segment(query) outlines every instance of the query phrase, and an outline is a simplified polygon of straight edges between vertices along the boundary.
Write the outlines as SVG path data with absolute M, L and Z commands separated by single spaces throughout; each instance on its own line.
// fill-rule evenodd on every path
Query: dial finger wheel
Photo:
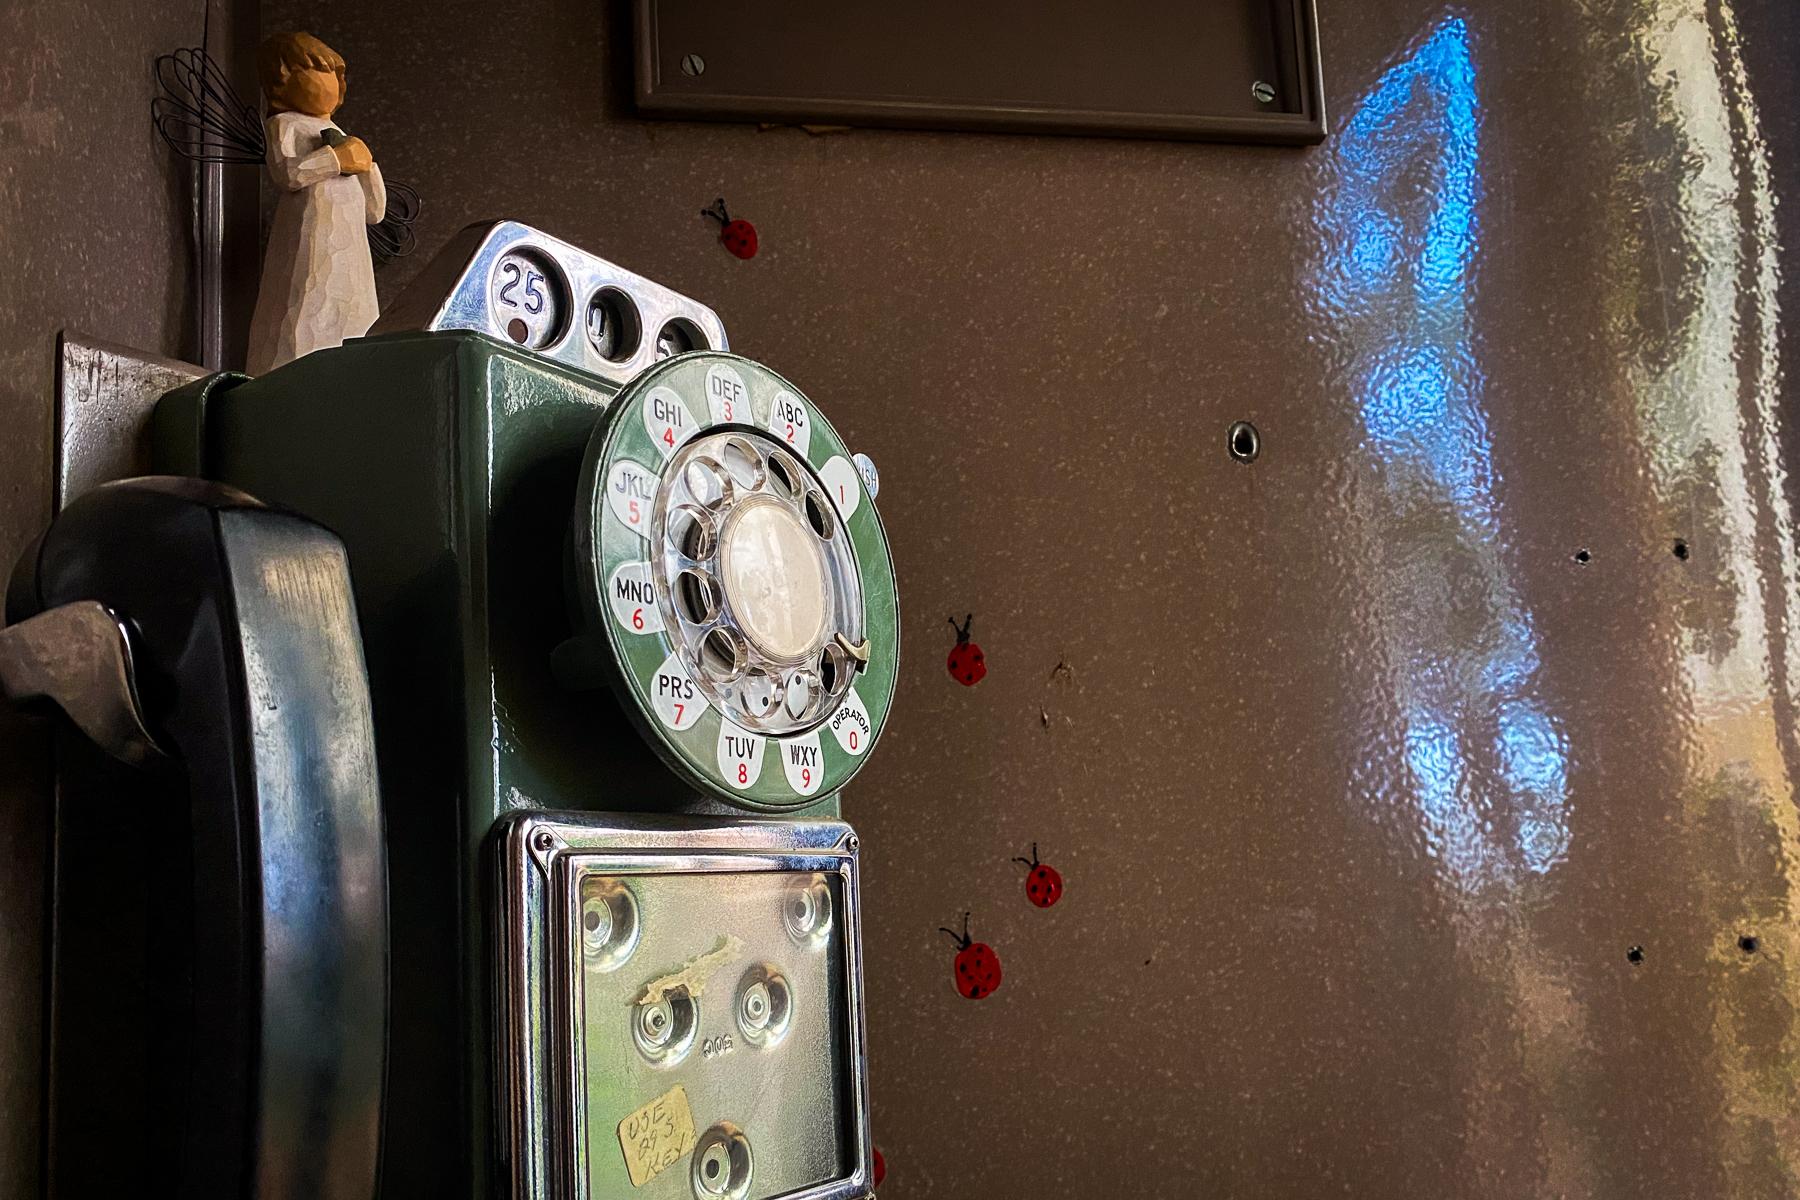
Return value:
M 898 655 L 897 603 L 888 543 L 860 473 L 831 425 L 788 382 L 756 363 L 723 353 L 702 352 L 673 358 L 642 374 L 615 399 L 590 440 L 575 517 L 578 583 L 590 629 L 603 632 L 611 681 L 664 759 L 697 786 L 743 806 L 777 810 L 807 804 L 842 787 L 866 759 L 891 702 Z

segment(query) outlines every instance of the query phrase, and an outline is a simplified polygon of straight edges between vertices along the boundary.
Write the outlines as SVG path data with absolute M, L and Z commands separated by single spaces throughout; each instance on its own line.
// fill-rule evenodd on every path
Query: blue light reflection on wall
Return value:
M 1479 360 L 1473 344 L 1470 293 L 1479 244 L 1480 118 L 1468 23 L 1451 17 L 1381 78 L 1335 138 L 1319 219 L 1326 250 L 1316 303 L 1333 344 L 1346 354 L 1345 377 L 1360 403 L 1366 448 L 1380 460 L 1381 497 L 1372 521 L 1380 565 L 1372 572 L 1402 729 L 1406 772 L 1428 845 L 1458 883 L 1470 888 L 1553 867 L 1568 849 L 1567 745 L 1560 724 L 1533 693 L 1539 662 L 1531 616 L 1507 578 Z

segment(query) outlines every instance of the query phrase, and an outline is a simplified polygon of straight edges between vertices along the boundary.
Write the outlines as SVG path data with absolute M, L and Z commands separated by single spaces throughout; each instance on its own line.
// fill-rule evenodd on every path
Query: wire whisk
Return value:
M 368 228 L 368 238 L 373 256 L 377 262 L 383 263 L 410 255 L 416 247 L 416 237 L 413 227 L 422 208 L 422 201 L 417 190 L 405 183 L 387 182 L 386 187 L 386 206 L 383 220 Z
M 266 147 L 262 122 L 253 106 L 245 102 L 214 59 L 201 47 L 189 47 L 156 57 L 154 68 L 161 94 L 151 100 L 152 120 L 160 136 L 176 153 L 192 161 L 238 165 L 263 163 Z

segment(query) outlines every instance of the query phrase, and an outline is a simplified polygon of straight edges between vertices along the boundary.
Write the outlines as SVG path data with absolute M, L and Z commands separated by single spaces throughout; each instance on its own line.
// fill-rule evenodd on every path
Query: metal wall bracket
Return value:
M 101 341 L 67 329 L 58 335 L 56 373 L 55 469 L 53 511 L 60 512 L 72 499 L 103 482 L 151 473 L 152 467 L 150 424 L 157 401 L 165 392 L 209 374 L 202 367 Z

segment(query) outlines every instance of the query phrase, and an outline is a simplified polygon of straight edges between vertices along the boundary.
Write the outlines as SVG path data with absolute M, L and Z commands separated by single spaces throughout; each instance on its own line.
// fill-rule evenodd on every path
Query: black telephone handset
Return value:
M 381 1129 L 387 1014 L 386 864 L 367 679 L 343 544 L 323 527 L 216 483 L 161 476 L 102 485 L 71 503 L 21 560 L 7 593 L 7 628 L 0 632 L 0 680 L 12 697 L 53 700 L 114 757 L 134 764 L 115 778 L 126 791 L 59 799 L 48 1024 L 47 1183 L 52 1194 L 87 1195 L 106 1182 L 177 1196 L 368 1197 L 374 1189 Z

